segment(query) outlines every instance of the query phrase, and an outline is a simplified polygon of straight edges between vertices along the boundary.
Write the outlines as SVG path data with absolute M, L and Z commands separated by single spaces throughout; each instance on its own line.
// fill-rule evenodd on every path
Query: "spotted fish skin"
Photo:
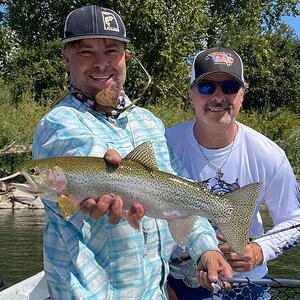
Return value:
M 74 205 L 70 212 L 68 218 L 79 209 L 79 203 L 84 199 L 91 197 L 95 198 L 104 193 L 112 193 L 119 194 L 124 202 L 125 208 L 129 208 L 136 200 L 142 203 L 145 209 L 145 214 L 150 217 L 167 220 L 172 235 L 179 245 L 184 246 L 197 216 L 206 217 L 213 222 L 233 249 L 239 256 L 243 256 L 245 247 L 249 239 L 249 229 L 256 201 L 261 187 L 261 183 L 253 183 L 233 192 L 220 196 L 211 194 L 204 183 L 196 183 L 168 173 L 160 171 L 157 166 L 154 153 L 150 142 L 145 142 L 137 147 L 124 158 L 119 166 L 107 165 L 103 158 L 95 157 L 60 157 L 38 160 L 33 160 L 19 166 L 19 170 L 28 182 L 24 184 L 13 184 L 19 189 L 32 193 L 38 194 L 44 199 L 54 201 L 62 200 L 62 195 L 71 200 Z

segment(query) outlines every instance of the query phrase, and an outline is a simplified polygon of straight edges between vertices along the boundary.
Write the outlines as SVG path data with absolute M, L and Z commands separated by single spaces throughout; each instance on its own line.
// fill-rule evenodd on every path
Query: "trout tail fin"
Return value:
M 244 186 L 236 191 L 223 195 L 224 200 L 228 202 L 230 207 L 232 207 L 230 215 L 226 219 L 222 220 L 218 220 L 215 225 L 217 226 L 226 241 L 241 258 L 244 254 L 245 247 L 249 240 L 250 228 L 255 206 L 261 187 L 261 183 L 258 182 Z

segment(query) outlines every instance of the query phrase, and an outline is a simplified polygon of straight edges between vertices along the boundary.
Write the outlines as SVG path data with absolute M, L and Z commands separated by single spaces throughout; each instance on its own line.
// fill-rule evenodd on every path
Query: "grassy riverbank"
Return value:
M 0 177 L 6 176 L 10 174 L 14 171 L 15 165 L 30 157 L 30 153 L 24 154 L 2 154 L 1 150 L 13 143 L 27 147 L 31 145 L 34 130 L 39 120 L 44 113 L 50 109 L 50 105 L 39 105 L 33 99 L 34 95 L 26 94 L 22 97 L 18 103 L 13 102 L 12 92 L 10 88 L 2 85 L 0 81 L 1 89 L 0 96 Z M 257 111 L 241 111 L 238 117 L 239 121 L 257 130 L 267 136 L 285 150 L 293 168 L 295 173 L 300 175 L 300 155 L 298 155 L 300 147 L 300 119 L 299 115 L 287 109 L 280 108 L 273 111 L 265 110 L 261 112 Z M 146 107 L 164 122 L 166 128 L 184 122 L 194 119 L 194 112 L 189 108 L 178 107 L 176 106 L 170 107 L 165 104 L 153 105 Z

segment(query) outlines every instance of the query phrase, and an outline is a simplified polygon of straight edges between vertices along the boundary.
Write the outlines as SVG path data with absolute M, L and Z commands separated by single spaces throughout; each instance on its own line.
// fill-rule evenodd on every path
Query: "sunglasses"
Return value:
M 234 94 L 238 92 L 241 86 L 241 84 L 237 81 L 232 80 L 228 80 L 228 81 L 217 82 L 213 81 L 202 81 L 197 84 L 198 89 L 199 93 L 204 94 L 214 94 L 218 86 L 220 86 L 224 94 Z

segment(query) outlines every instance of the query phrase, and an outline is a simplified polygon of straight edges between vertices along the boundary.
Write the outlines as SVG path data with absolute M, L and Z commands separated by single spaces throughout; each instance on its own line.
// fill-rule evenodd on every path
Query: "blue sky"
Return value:
M 291 26 L 294 30 L 297 36 L 300 38 L 300 16 L 296 16 L 298 17 L 284 17 L 283 16 L 282 21 Z M 299 11 L 300 9 L 300 4 L 297 4 L 297 7 Z
M 298 17 L 284 17 L 283 16 L 282 21 L 285 23 L 291 26 L 295 31 L 295 32 L 300 39 L 300 16 L 296 16 Z

